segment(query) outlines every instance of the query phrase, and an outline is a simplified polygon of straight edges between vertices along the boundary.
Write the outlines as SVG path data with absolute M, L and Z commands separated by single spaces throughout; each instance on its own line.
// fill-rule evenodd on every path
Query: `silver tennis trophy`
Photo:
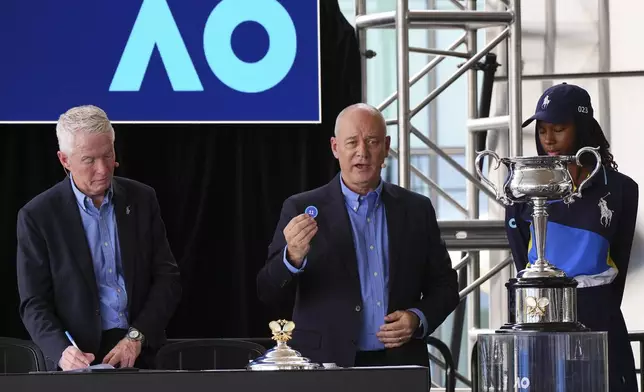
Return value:
M 528 203 L 532 205 L 532 212 L 534 235 L 533 239 L 536 249 L 537 258 L 533 264 L 521 271 L 507 283 L 508 297 L 509 322 L 498 331 L 587 331 L 586 327 L 577 321 L 576 289 L 577 282 L 548 261 L 545 257 L 548 202 L 559 201 L 569 204 L 582 197 L 582 192 L 585 186 L 597 173 L 601 167 L 601 157 L 598 152 L 599 148 L 583 147 L 573 156 L 538 156 L 507 158 L 500 158 L 494 151 L 486 150 L 479 153 L 476 159 L 476 169 L 481 180 L 496 195 L 496 199 L 507 206 L 517 203 Z M 486 155 L 495 161 L 494 170 L 498 169 L 502 162 L 507 168 L 509 173 L 505 182 L 499 189 L 483 175 L 480 169 L 480 162 Z M 596 164 L 590 175 L 575 189 L 573 180 L 568 168 L 569 163 L 582 166 L 580 159 L 584 153 L 592 153 L 596 159 Z

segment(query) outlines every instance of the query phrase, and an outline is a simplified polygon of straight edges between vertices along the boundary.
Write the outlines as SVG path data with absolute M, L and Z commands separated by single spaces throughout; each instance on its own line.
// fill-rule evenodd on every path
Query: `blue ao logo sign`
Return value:
M 0 12 L 0 44 L 7 61 L 0 61 L 0 123 L 56 122 L 61 114 L 73 106 L 91 104 L 101 107 L 116 123 L 290 123 L 320 123 L 322 115 L 320 49 L 320 0 L 67 0 L 60 2 L 36 0 L 38 12 L 34 12 L 35 2 L 21 0 L 0 0 L 9 12 Z

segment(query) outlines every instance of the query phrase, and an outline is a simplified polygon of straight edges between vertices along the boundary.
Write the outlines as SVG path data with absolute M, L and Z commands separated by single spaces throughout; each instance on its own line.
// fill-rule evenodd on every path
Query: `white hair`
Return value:
M 364 103 L 359 103 L 348 106 L 337 115 L 334 130 L 334 134 L 337 138 L 339 131 L 339 125 L 343 116 L 352 111 L 357 110 L 363 110 L 371 113 L 374 117 L 378 117 L 382 123 L 383 129 L 387 132 L 386 120 L 380 110 L 368 104 Z
M 66 154 L 71 154 L 75 146 L 75 136 L 80 133 L 87 134 L 109 134 L 113 143 L 115 139 L 115 133 L 107 114 L 101 109 L 92 105 L 85 105 L 83 106 L 73 107 L 59 117 L 56 128 L 56 133 L 60 151 Z

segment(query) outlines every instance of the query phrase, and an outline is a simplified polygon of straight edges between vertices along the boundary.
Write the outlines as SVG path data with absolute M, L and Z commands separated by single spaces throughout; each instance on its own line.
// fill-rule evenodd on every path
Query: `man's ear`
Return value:
M 338 159 L 337 144 L 337 140 L 335 137 L 331 137 L 330 139 L 331 149 L 333 154 L 336 159 Z
M 60 151 L 58 151 L 57 154 L 59 161 L 65 170 L 66 172 L 70 171 L 69 158 L 67 155 Z

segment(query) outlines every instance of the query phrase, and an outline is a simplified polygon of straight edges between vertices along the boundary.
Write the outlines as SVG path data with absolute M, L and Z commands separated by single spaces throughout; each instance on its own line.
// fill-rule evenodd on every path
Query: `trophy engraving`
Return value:
M 486 150 L 478 153 L 475 163 L 477 173 L 483 182 L 503 205 L 509 206 L 519 203 L 529 203 L 532 207 L 532 215 L 533 239 L 536 250 L 536 258 L 530 266 L 518 272 L 516 278 L 511 279 L 506 285 L 509 291 L 509 305 L 510 321 L 502 330 L 562 330 L 579 331 L 588 329 L 576 321 L 576 292 L 577 282 L 546 259 L 546 240 L 549 202 L 560 201 L 569 204 L 582 197 L 582 193 L 587 183 L 598 173 L 602 165 L 599 147 L 583 147 L 573 156 L 538 156 L 502 158 L 492 151 Z M 571 163 L 581 167 L 581 156 L 587 153 L 594 154 L 596 161 L 595 166 L 586 179 L 576 188 L 568 168 Z M 508 176 L 503 184 L 497 187 L 481 173 L 481 161 L 486 155 L 492 159 L 492 169 L 497 170 L 502 163 L 508 168 Z
M 321 367 L 321 365 L 310 361 L 309 359 L 304 357 L 297 351 L 288 346 L 287 342 L 292 339 L 292 335 L 295 329 L 295 323 L 292 321 L 280 319 L 269 323 L 269 327 L 272 333 L 272 340 L 277 342 L 277 346 L 269 350 L 262 356 L 248 364 L 247 370 L 299 370 L 316 369 Z
M 528 316 L 539 317 L 545 315 L 546 308 L 549 304 L 549 299 L 545 297 L 542 297 L 538 299 L 534 297 L 526 297 L 526 312 Z

